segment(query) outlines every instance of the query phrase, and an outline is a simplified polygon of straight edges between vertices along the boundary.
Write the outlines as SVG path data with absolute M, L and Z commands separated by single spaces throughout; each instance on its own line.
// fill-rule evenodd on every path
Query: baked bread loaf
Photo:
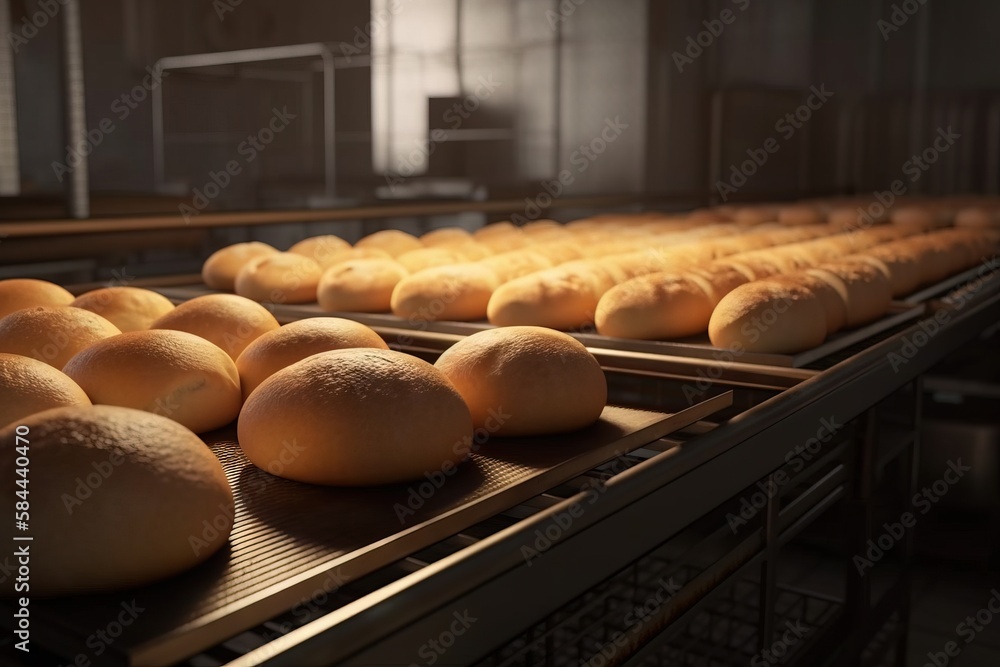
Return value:
M 853 262 L 841 262 L 821 265 L 819 268 L 807 270 L 808 274 L 823 280 L 832 286 L 844 301 L 847 309 L 846 327 L 853 328 L 872 322 L 884 316 L 890 305 L 892 291 L 889 281 L 882 272 L 870 264 Z
M 262 334 L 278 328 L 279 324 L 272 314 L 260 304 L 240 296 L 225 294 L 214 294 L 194 298 L 177 306 L 174 310 L 161 317 L 152 324 L 151 329 L 168 329 L 189 332 L 213 343 L 226 351 L 234 361 L 250 343 Z
M 586 327 L 593 323 L 599 299 L 614 283 L 610 273 L 612 266 L 600 266 L 596 262 L 580 260 L 530 274 L 503 284 L 495 292 L 489 302 L 487 313 L 490 323 L 499 326 L 541 326 L 555 329 L 568 330 Z M 621 271 L 620 275 L 623 280 L 626 275 Z
M 0 403 L 0 429 L 41 411 L 53 408 L 77 405 L 84 406 L 92 404 L 85 392 L 65 374 L 42 361 L 19 355 L 0 353 L 0 395 L 3 399 Z
M 236 362 L 242 386 L 244 397 L 248 396 L 260 383 L 278 371 L 314 354 L 340 349 L 363 348 L 388 349 L 387 345 L 377 333 L 363 324 L 341 318 L 327 317 L 316 317 L 291 322 L 261 336 L 251 343 L 241 354 Z
M 706 331 L 716 302 L 705 286 L 705 281 L 677 273 L 659 273 L 637 277 L 613 288 L 604 295 L 597 307 L 596 318 L 597 329 L 600 334 L 613 337 L 652 340 L 661 340 L 687 337 Z
M 238 421 L 239 442 L 248 459 L 261 469 L 286 478 L 307 483 L 352 486 L 391 484 L 417 479 L 435 470 L 447 473 L 471 451 L 473 431 L 471 415 L 461 396 L 435 367 L 415 357 L 390 350 L 348 349 L 316 354 L 273 374 L 249 396 Z M 298 456 L 286 457 L 288 444 L 294 443 Z
M 237 275 L 235 283 L 235 290 L 238 295 L 260 302 L 280 304 L 295 304 L 315 302 L 318 284 L 323 271 L 315 261 L 302 255 L 291 253 L 275 253 L 251 261 L 244 266 Z
M 722 300 L 712 313 L 708 329 L 713 346 L 739 352 L 793 354 L 822 345 L 827 333 L 824 307 L 818 296 L 806 287 L 785 281 L 760 280 L 737 287 Z
M 396 285 L 391 298 L 391 309 L 395 315 L 413 322 L 427 322 L 439 320 L 466 321 L 481 320 L 485 318 L 490 298 L 499 283 L 495 273 L 477 263 L 465 263 L 432 268 L 405 278 Z
M 90 311 L 102 316 L 123 332 L 142 330 L 148 329 L 154 321 L 174 309 L 174 304 L 161 294 L 146 289 L 124 286 L 116 286 L 94 290 L 80 295 L 70 305 Z
M 457 227 L 446 227 L 432 230 L 425 233 L 419 239 L 422 245 L 426 247 L 447 246 L 469 242 L 472 238 L 472 234 L 463 228 Z
M 456 388 L 470 408 L 474 425 L 498 436 L 535 436 L 573 431 L 589 426 L 599 419 L 607 401 L 606 379 L 598 362 L 582 344 L 567 334 L 542 327 L 517 326 L 478 332 L 459 341 L 440 356 L 435 365 Z
M 301 255 L 313 260 L 321 267 L 326 268 L 332 264 L 328 264 L 343 251 L 351 249 L 350 243 L 334 235 L 323 235 L 305 239 L 296 243 L 289 248 L 288 252 Z
M 847 322 L 847 305 L 839 292 L 827 281 L 804 272 L 799 272 L 788 275 L 771 277 L 768 281 L 783 283 L 807 288 L 818 298 L 824 310 L 827 331 L 827 335 L 833 334 L 846 326 Z
M 65 365 L 64 372 L 84 390 L 94 404 L 109 405 L 132 408 L 165 416 L 198 433 L 222 427 L 236 419 L 242 404 L 240 378 L 233 360 L 221 349 L 203 338 L 182 331 L 151 330 L 124 333 L 97 343 L 77 354 Z
M 90 594 L 139 587 L 188 570 L 209 558 L 228 541 L 235 515 L 233 495 L 220 462 L 195 434 L 173 421 L 154 414 L 113 406 L 63 407 L 34 414 L 22 422 L 29 429 L 31 469 L 31 567 L 30 595 L 40 597 Z M 16 480 L 15 425 L 0 430 L 0 489 L 6 497 L 15 498 Z M 4 537 L 9 545 L 18 532 L 13 520 L 7 522 Z M 14 594 L 14 577 L 8 577 L 2 589 L 9 596 Z
M 28 279 L 5 279 L 0 281 L 0 318 L 21 309 L 37 306 L 68 306 L 74 299 L 72 294 L 60 286 L 44 280 Z
M 326 270 L 320 280 L 317 292 L 317 299 L 321 309 L 327 312 L 370 312 L 381 313 L 390 311 L 393 291 L 398 283 L 408 276 L 405 268 L 394 260 L 387 259 L 358 259 L 338 264 Z
M 259 242 L 246 242 L 231 245 L 223 248 L 210 255 L 203 265 L 202 272 L 203 281 L 211 289 L 231 291 L 234 289 L 236 276 L 247 263 L 256 258 L 267 255 L 278 253 L 277 249 L 267 244 Z
M 400 230 L 388 229 L 375 232 L 361 239 L 355 244 L 355 248 L 368 249 L 376 249 L 384 251 L 393 257 L 398 257 L 410 251 L 424 247 L 418 238 Z
M 438 266 L 461 263 L 468 261 L 464 255 L 447 247 L 430 247 L 407 252 L 395 259 L 410 274 Z
M 103 339 L 121 334 L 120 330 L 107 320 L 92 312 L 67 306 L 50 307 L 40 306 L 16 311 L 0 319 L 0 352 L 22 355 L 42 361 L 60 370 L 70 358 L 80 351 Z

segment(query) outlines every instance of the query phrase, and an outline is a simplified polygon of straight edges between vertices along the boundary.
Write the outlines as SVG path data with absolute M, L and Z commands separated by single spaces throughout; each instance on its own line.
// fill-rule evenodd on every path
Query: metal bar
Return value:
M 899 353 L 907 331 L 879 344 L 701 437 L 698 446 L 672 450 L 619 474 L 608 483 L 602 497 L 562 533 L 562 538 L 526 568 L 520 549 L 534 542 L 536 530 L 552 521 L 556 508 L 513 526 L 473 546 L 328 615 L 234 662 L 232 666 L 328 664 L 368 648 L 364 658 L 385 657 L 389 651 L 408 653 L 442 631 L 455 610 L 467 609 L 479 620 L 451 650 L 448 659 L 469 662 L 532 622 L 621 568 L 709 510 L 717 501 L 703 490 L 723 485 L 734 493 L 773 470 L 785 454 L 787 442 L 807 432 L 834 409 L 840 419 L 850 419 L 885 396 L 892 387 L 906 383 L 1000 316 L 1000 298 L 965 311 L 896 373 L 886 355 Z
M 336 146 L 335 91 L 335 66 L 332 53 L 324 47 L 322 52 L 323 72 L 324 155 L 324 174 L 325 194 L 330 206 L 336 200 L 336 163 L 335 150 Z
M 17 107 L 16 103 L 13 41 L 11 38 L 11 47 L 0 47 L 0 196 L 16 196 L 20 194 L 20 176 L 17 123 Z M 9 0 L 0 0 L 0 35 L 13 35 L 11 28 L 11 10 Z
M 82 33 L 79 4 L 79 0 L 66 0 L 61 14 L 63 71 L 63 90 L 67 145 L 77 153 L 78 163 L 69 174 L 67 184 L 67 212 L 70 218 L 84 219 L 89 217 L 89 177 L 86 117 L 85 109 L 86 105 L 83 64 Z
M 758 651 L 762 651 L 771 645 L 774 632 L 774 624 L 776 593 L 777 561 L 779 550 L 778 539 L 780 503 L 779 493 L 768 493 L 766 506 L 762 516 L 763 522 L 762 526 L 764 554 L 760 567 L 760 576 L 761 580 L 759 610 Z M 773 474 L 768 476 L 768 489 L 777 489 L 779 486 Z
M 130 218 L 93 218 L 85 224 L 70 223 L 63 219 L 0 223 L 0 234 L 10 237 L 30 237 L 52 235 L 153 230 L 253 226 L 286 223 L 349 221 L 364 219 L 442 215 L 476 212 L 512 212 L 523 206 L 523 200 L 515 199 L 486 201 L 416 202 L 401 204 L 378 204 L 356 207 L 208 213 L 203 213 L 186 222 L 181 214 L 155 215 Z M 638 204 L 686 203 L 704 196 L 700 193 L 680 193 L 673 195 L 646 197 L 628 194 L 557 198 L 546 210 L 579 208 L 612 208 Z

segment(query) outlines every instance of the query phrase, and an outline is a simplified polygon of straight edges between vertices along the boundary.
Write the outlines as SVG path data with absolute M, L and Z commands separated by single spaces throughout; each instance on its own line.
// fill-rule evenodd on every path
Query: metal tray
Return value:
M 981 264 L 966 271 L 924 288 L 902 299 L 903 303 L 910 305 L 918 305 L 946 295 L 950 292 L 980 278 L 988 280 L 994 290 L 997 284 L 991 279 L 1000 273 L 997 269 L 980 274 L 981 269 L 985 265 Z
M 425 479 L 408 485 L 355 489 L 307 485 L 271 476 L 247 462 L 236 442 L 234 427 L 204 437 L 222 462 L 237 499 L 235 526 L 227 547 L 198 568 L 155 585 L 114 594 L 54 600 L 32 600 L 33 641 L 62 656 L 85 655 L 92 663 L 157 666 L 172 664 L 287 611 L 317 595 L 331 593 L 343 584 L 404 558 L 543 493 L 606 462 L 665 437 L 732 405 L 731 391 L 671 415 L 607 406 L 599 423 L 573 434 L 535 438 L 491 438 L 439 486 Z M 131 605 L 142 609 L 108 645 L 95 638 L 95 633 L 112 626 Z
M 860 342 L 923 316 L 925 305 L 894 302 L 885 316 L 879 320 L 863 327 L 834 334 L 818 347 L 792 355 L 745 352 L 736 358 L 711 344 L 706 333 L 690 338 L 673 341 L 650 341 L 607 337 L 597 334 L 593 329 L 567 332 L 591 348 L 692 358 L 715 362 L 735 361 L 746 364 L 792 368 L 802 368 L 825 357 L 853 346 Z M 448 321 L 411 323 L 404 319 L 390 314 L 340 312 L 324 312 L 316 303 L 291 305 L 285 304 L 271 306 L 272 313 L 281 321 L 289 321 L 311 317 L 330 316 L 348 318 L 374 328 L 388 328 L 423 332 L 468 335 L 495 327 L 487 322 L 456 322 Z M 201 285 L 155 289 L 174 301 L 183 301 L 215 292 Z

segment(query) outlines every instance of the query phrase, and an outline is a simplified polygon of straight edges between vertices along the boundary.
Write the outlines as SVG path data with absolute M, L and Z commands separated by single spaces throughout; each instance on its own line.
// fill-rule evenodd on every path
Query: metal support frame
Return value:
M 324 193 L 331 202 L 336 198 L 336 162 L 335 149 L 336 139 L 335 102 L 336 70 L 352 67 L 370 67 L 371 57 L 344 58 L 335 56 L 330 46 L 324 43 L 309 43 L 303 44 L 167 57 L 159 59 L 153 67 L 158 71 L 168 71 L 306 58 L 320 58 L 323 82 L 324 150 Z M 162 86 L 156 86 L 152 92 L 154 178 L 157 188 L 162 187 L 165 179 L 165 136 Z
M 79 162 L 70 173 L 67 180 L 67 212 L 70 217 L 80 219 L 89 217 L 89 178 L 88 155 L 90 151 L 82 149 L 87 143 L 85 84 L 83 66 L 82 33 L 79 0 L 66 0 L 61 11 L 64 109 L 65 117 L 66 139 L 69 146 L 77 151 Z

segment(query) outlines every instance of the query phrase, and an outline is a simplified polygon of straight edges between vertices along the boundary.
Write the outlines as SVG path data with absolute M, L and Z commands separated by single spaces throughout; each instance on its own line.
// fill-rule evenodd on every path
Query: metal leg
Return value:
M 759 613 L 758 652 L 762 651 L 772 644 L 774 636 L 776 595 L 777 591 L 776 572 L 779 553 L 778 534 L 778 525 L 780 502 L 778 493 L 769 494 L 763 518 L 764 544 L 765 555 L 761 567 L 761 577 Z M 769 475 L 767 482 L 767 490 L 779 489 L 774 475 Z
M 860 628 L 864 628 L 871 612 L 871 586 L 868 572 L 860 574 L 854 562 L 854 556 L 865 552 L 867 543 L 871 536 L 876 434 L 876 418 L 874 409 L 870 409 L 861 417 L 862 425 L 859 442 L 855 445 L 857 453 L 852 498 L 847 511 L 848 556 L 846 580 L 847 584 L 845 612 L 848 626 L 851 630 L 846 649 L 841 659 L 841 665 L 858 665 L 863 651 Z

